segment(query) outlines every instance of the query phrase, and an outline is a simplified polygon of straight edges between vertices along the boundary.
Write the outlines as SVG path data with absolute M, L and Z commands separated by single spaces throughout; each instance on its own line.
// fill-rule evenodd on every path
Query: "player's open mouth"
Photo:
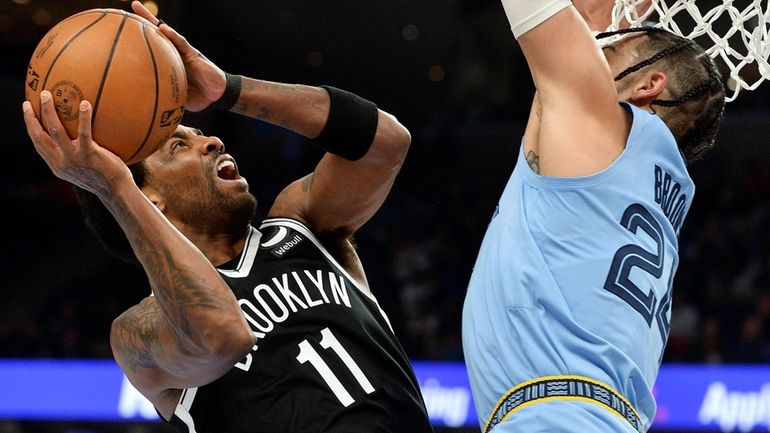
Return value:
M 216 168 L 218 177 L 225 180 L 234 180 L 240 177 L 234 159 L 226 155 L 221 157 L 217 164 Z

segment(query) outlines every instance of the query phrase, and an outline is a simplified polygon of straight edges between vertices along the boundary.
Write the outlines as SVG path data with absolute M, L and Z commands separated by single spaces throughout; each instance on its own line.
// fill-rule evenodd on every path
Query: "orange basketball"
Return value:
M 183 63 L 172 43 L 151 23 L 138 15 L 115 9 L 92 9 L 68 17 L 51 28 L 38 44 L 29 63 L 25 88 L 27 100 L 31 101 L 36 115 L 40 119 L 40 106 L 39 93 L 45 89 L 52 93 L 57 113 L 71 139 L 77 138 L 79 103 L 83 100 L 89 100 L 93 106 L 92 131 L 94 140 L 116 154 L 128 164 L 143 160 L 172 134 L 183 117 L 187 94 L 187 80 Z

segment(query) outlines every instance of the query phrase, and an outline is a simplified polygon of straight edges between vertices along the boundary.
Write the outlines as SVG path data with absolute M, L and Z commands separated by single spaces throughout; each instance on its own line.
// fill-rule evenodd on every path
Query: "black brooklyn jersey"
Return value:
M 409 360 L 393 333 L 387 318 L 372 295 L 356 284 L 304 225 L 289 219 L 267 219 L 258 230 L 252 229 L 241 256 L 218 269 L 234 292 L 249 325 L 258 337 L 257 343 L 249 354 L 221 378 L 205 386 L 184 390 L 172 422 L 183 433 L 311 433 L 318 432 L 351 433 L 385 432 L 412 433 L 432 432 L 425 406 Z

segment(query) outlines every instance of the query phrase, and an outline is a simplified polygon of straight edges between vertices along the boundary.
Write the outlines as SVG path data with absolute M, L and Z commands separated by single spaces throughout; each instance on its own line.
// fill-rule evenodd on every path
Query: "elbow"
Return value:
M 236 324 L 226 326 L 209 330 L 203 338 L 205 342 L 202 348 L 203 355 L 212 359 L 220 359 L 230 361 L 234 363 L 238 361 L 251 351 L 256 342 L 256 338 L 245 323 Z
M 242 359 L 253 349 L 257 342 L 255 335 L 247 328 L 239 330 L 237 333 L 233 333 L 222 339 L 231 340 L 226 342 L 219 349 L 218 355 L 223 359 L 228 359 L 230 364 L 234 364 Z
M 251 332 L 239 311 L 236 317 L 228 318 L 222 318 L 216 321 L 209 321 L 207 326 L 200 326 L 195 332 L 191 332 L 186 338 L 179 339 L 180 345 L 179 350 L 188 356 L 200 359 L 218 359 L 225 363 L 232 361 L 233 365 L 251 351 L 256 342 L 256 336 Z
M 237 333 L 233 338 L 233 347 L 231 351 L 237 354 L 237 359 L 240 360 L 244 356 L 250 352 L 257 343 L 257 339 L 254 333 L 253 333 L 244 322 L 244 326 L 240 327 Z
M 378 153 L 381 158 L 396 168 L 400 168 L 406 157 L 412 140 L 410 131 L 392 115 L 381 111 L 382 116 L 376 139 L 372 150 Z
M 412 137 L 410 132 L 403 124 L 397 123 L 396 144 L 396 151 L 398 154 L 401 161 L 405 159 L 411 144 Z
M 124 317 L 125 313 L 112 320 L 110 331 L 110 336 L 109 341 L 111 350 L 116 359 L 122 354 L 122 345 L 119 343 L 122 341 L 121 336 L 125 334 L 127 330 Z

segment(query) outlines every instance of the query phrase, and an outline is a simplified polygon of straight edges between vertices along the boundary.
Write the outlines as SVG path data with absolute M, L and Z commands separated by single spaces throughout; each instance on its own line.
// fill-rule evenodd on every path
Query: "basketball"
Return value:
M 92 122 L 92 133 L 94 141 L 112 151 L 128 164 L 139 162 L 148 156 L 173 133 L 183 117 L 187 94 L 187 81 L 183 63 L 172 42 L 147 20 L 137 15 L 116 9 L 92 9 L 68 17 L 51 28 L 39 42 L 29 62 L 25 87 L 26 99 L 32 103 L 36 116 L 40 119 L 40 91 L 47 90 L 51 91 L 57 113 L 70 138 L 75 139 L 77 134 L 80 100 L 88 100 L 93 105 Z

